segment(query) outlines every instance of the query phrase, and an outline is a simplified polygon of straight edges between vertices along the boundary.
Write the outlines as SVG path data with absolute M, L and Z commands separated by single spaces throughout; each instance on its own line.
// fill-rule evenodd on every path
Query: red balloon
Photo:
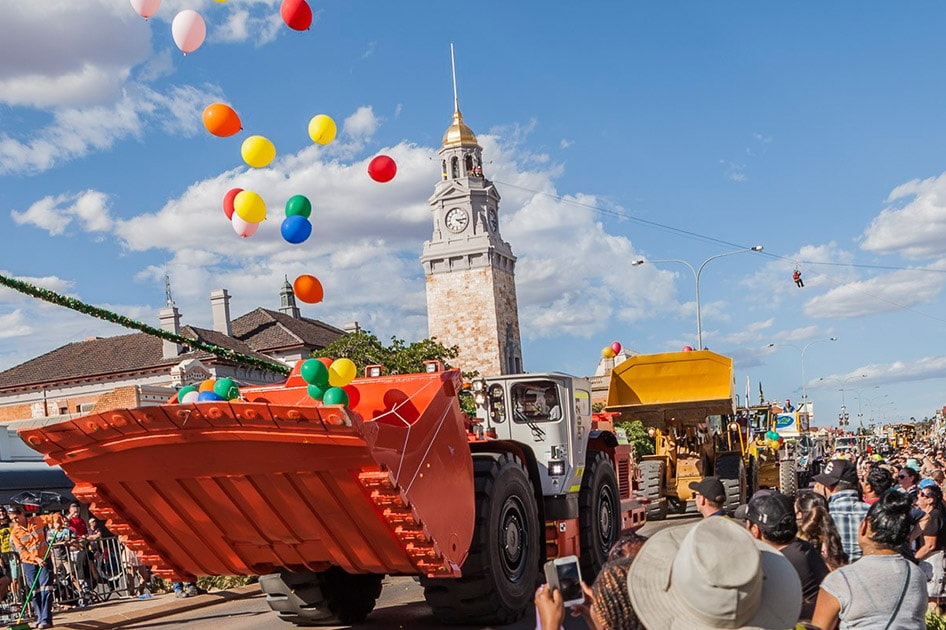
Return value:
M 342 389 L 348 394 L 349 402 L 348 406 L 351 408 L 355 408 L 360 400 L 360 393 L 357 388 L 353 385 L 350 384 L 343 387 Z
M 241 188 L 233 188 L 226 193 L 223 202 L 223 209 L 228 220 L 232 220 L 232 216 L 234 212 L 234 200 L 237 195 L 244 190 Z
M 280 9 L 281 16 L 286 25 L 295 30 L 302 31 L 309 29 L 312 22 L 312 12 L 306 0 L 283 0 Z
M 616 355 L 620 354 L 622 347 L 621 343 L 617 341 L 613 341 L 610 346 Z
M 393 159 L 385 155 L 379 155 L 372 159 L 368 166 L 368 174 L 374 180 L 381 183 L 387 183 L 395 177 L 397 170 L 397 166 Z
M 693 349 L 691 346 L 687 345 L 682 348 L 682 351 L 686 352 L 693 351 Z

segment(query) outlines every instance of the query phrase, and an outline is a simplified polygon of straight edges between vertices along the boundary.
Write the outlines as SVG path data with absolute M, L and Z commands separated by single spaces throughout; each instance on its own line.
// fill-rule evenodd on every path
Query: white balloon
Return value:
M 199 395 L 199 391 L 193 390 L 194 391 L 189 391 L 182 396 L 180 402 L 183 403 L 192 403 L 197 402 Z
M 195 10 L 187 9 L 178 13 L 174 18 L 172 24 L 172 36 L 177 46 L 186 54 L 194 51 L 201 46 L 206 36 L 206 26 L 202 17 Z
M 255 234 L 259 227 L 259 223 L 250 223 L 241 218 L 235 211 L 231 218 L 231 223 L 234 230 L 237 234 L 243 238 L 247 238 Z
M 135 11 L 143 18 L 147 19 L 154 15 L 159 8 L 161 0 L 130 0 L 130 2 Z

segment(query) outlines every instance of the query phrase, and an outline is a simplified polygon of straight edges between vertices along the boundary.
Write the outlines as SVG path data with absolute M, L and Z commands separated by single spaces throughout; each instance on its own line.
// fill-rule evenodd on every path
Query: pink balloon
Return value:
M 683 353 L 684 352 L 688 352 L 693 351 L 693 348 L 691 346 L 687 345 L 682 348 Z
M 194 51 L 201 46 L 206 36 L 206 26 L 202 17 L 195 10 L 187 9 L 178 13 L 174 18 L 172 24 L 172 35 L 176 45 L 186 54 Z
M 238 214 L 234 212 L 231 219 L 231 223 L 234 230 L 240 237 L 247 238 L 255 234 L 259 227 L 259 223 L 249 223 L 242 219 Z
M 622 348 L 621 342 L 615 341 L 610 346 L 616 355 L 620 353 Z
M 161 0 L 130 0 L 131 5 L 140 16 L 147 19 L 156 13 L 160 5 Z

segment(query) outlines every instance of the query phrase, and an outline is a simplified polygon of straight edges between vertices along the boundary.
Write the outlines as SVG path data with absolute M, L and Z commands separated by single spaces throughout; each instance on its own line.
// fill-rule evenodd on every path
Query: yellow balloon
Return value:
M 354 362 L 347 358 L 341 358 L 332 362 L 329 368 L 329 384 L 334 387 L 343 387 L 351 383 L 357 373 L 357 368 Z
M 601 352 L 602 356 L 607 359 L 614 358 L 616 355 L 613 349 L 609 345 L 608 347 L 603 348 Z
M 336 136 L 337 128 L 333 119 L 327 115 L 323 114 L 318 114 L 311 119 L 308 126 L 308 133 L 313 142 L 323 145 L 326 145 L 333 141 Z
M 250 166 L 256 168 L 262 168 L 270 164 L 275 159 L 276 151 L 274 144 L 267 137 L 256 135 L 247 137 L 243 143 L 241 149 L 241 154 L 245 162 Z
M 233 202 L 234 212 L 247 223 L 258 223 L 264 220 L 267 214 L 265 202 L 259 194 L 255 192 L 244 190 L 236 195 Z

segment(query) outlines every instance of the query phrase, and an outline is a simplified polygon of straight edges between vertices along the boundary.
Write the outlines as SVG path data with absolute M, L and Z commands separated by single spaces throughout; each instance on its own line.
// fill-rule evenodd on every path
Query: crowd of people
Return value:
M 668 527 L 647 539 L 635 534 L 620 540 L 590 587 L 584 585 L 585 603 L 571 608 L 571 616 L 581 616 L 591 630 L 698 628 L 740 628 L 845 630 L 849 628 L 925 629 L 927 611 L 939 611 L 945 597 L 946 507 L 943 490 L 946 450 L 932 447 L 910 450 L 884 458 L 877 454 L 831 459 L 813 479 L 813 488 L 801 489 L 793 499 L 769 488 L 759 490 L 731 516 L 724 511 L 726 492 L 719 478 L 707 477 L 690 485 L 701 522 Z M 568 614 L 557 589 L 541 586 L 535 596 L 538 630 L 559 630 Z

